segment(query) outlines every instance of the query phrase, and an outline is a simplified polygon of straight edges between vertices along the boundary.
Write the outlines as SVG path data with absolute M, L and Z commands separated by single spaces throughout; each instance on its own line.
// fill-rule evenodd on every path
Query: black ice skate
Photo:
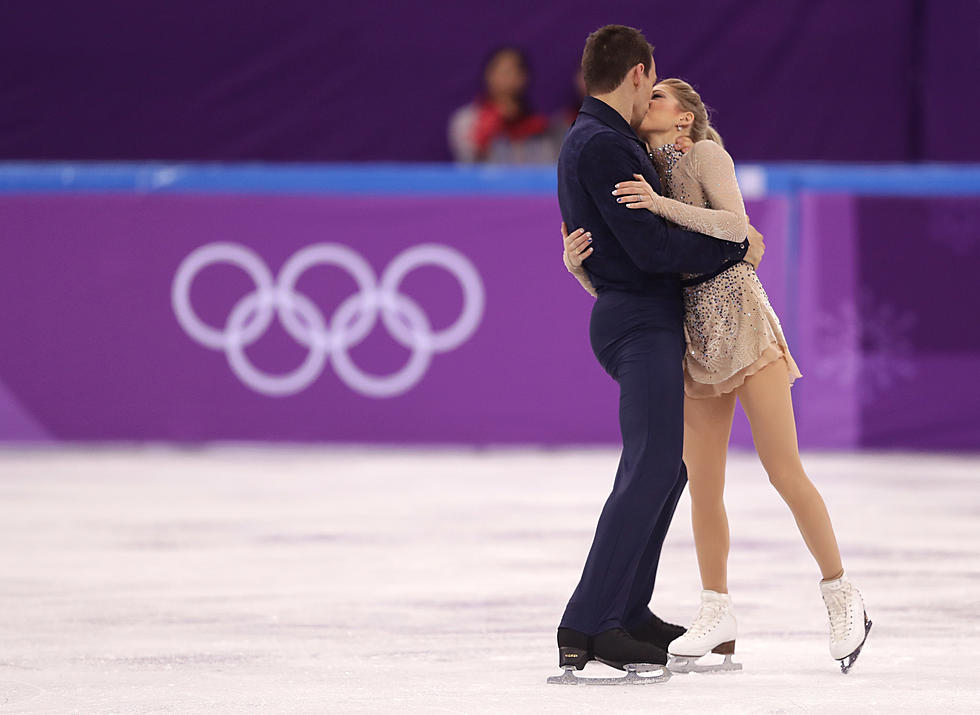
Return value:
M 584 633 L 568 628 L 558 627 L 557 638 L 560 658 L 559 667 L 566 668 L 572 667 L 576 670 L 582 670 L 588 661 L 593 659 L 591 648 L 591 637 Z
M 686 629 L 684 627 L 666 622 L 653 613 L 650 618 L 642 623 L 627 629 L 630 635 L 637 640 L 653 644 L 662 650 L 666 651 L 670 642 L 683 635 Z
M 564 668 L 564 675 L 548 677 L 548 682 L 554 684 L 619 685 L 660 683 L 670 679 L 670 673 L 666 668 L 667 656 L 666 652 L 652 644 L 635 639 L 621 627 L 600 633 L 590 639 L 584 634 L 568 629 L 559 629 L 560 667 Z M 625 676 L 613 678 L 577 677 L 573 671 L 583 669 L 585 662 L 592 659 L 626 672 Z M 639 675 L 655 671 L 657 675 Z M 561 646 L 562 640 L 569 645 Z

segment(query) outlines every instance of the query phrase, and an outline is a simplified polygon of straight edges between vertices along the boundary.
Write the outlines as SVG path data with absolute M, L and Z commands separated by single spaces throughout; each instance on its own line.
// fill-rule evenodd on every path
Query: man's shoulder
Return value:
M 561 148 L 561 154 L 566 160 L 571 159 L 578 161 L 584 153 L 593 151 L 594 147 L 601 145 L 608 141 L 608 137 L 617 133 L 607 125 L 589 115 L 582 113 L 577 119 L 566 135 Z
M 633 154 L 639 152 L 639 145 L 625 136 L 620 132 L 600 121 L 577 123 L 570 130 L 566 140 L 572 139 L 571 145 L 575 146 L 580 156 L 603 154 L 611 151 L 626 152 Z

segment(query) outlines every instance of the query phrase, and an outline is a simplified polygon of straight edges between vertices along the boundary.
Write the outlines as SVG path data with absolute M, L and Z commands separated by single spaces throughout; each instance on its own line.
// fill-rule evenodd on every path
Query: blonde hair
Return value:
M 708 109 L 703 102 L 699 94 L 689 83 L 677 78 L 667 78 L 657 83 L 667 87 L 676 99 L 682 111 L 693 113 L 694 119 L 690 127 L 690 134 L 693 142 L 709 139 L 723 146 L 722 138 L 715 128 L 710 124 Z

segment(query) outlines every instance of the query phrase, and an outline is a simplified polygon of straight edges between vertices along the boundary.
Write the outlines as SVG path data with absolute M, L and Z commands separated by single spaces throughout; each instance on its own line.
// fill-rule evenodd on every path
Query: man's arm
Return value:
M 623 139 L 614 134 L 603 132 L 590 139 L 580 155 L 579 178 L 595 202 L 603 218 L 630 257 L 640 269 L 652 273 L 706 273 L 716 271 L 731 263 L 742 260 L 748 248 L 748 241 L 737 243 L 720 240 L 671 225 L 665 219 L 650 212 L 632 210 L 617 202 L 612 193 L 616 183 L 641 171 L 636 156 Z

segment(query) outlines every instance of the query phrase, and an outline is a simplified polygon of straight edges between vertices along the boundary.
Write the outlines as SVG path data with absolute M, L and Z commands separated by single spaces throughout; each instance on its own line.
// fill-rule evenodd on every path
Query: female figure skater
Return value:
M 731 661 L 736 635 L 736 622 L 727 586 L 729 531 L 723 496 L 727 447 L 737 398 L 750 421 L 755 447 L 772 484 L 791 509 L 804 540 L 822 574 L 820 587 L 830 620 L 830 651 L 846 674 L 857 657 L 871 624 L 867 619 L 861 595 L 845 576 L 836 539 L 824 501 L 805 473 L 799 454 L 790 387 L 801 374 L 789 351 L 780 324 L 752 265 L 742 262 L 713 277 L 692 277 L 685 288 L 685 421 L 684 460 L 688 468 L 694 537 L 703 589 L 700 608 L 688 631 L 669 644 L 673 671 L 741 668 Z M 613 189 L 611 199 L 625 204 L 624 210 L 649 210 L 684 227 L 722 239 L 740 241 L 747 235 L 747 220 L 732 161 L 708 120 L 706 108 L 696 90 L 680 79 L 666 79 L 655 85 L 649 109 L 637 133 L 647 144 L 662 180 L 666 196 L 658 195 L 641 176 L 627 177 Z M 567 236 L 563 225 L 566 266 L 589 292 L 596 295 L 582 264 L 592 252 L 590 236 L 581 228 Z M 693 661 L 709 652 L 726 654 L 721 666 L 698 666 Z M 687 153 L 677 150 L 687 142 Z

